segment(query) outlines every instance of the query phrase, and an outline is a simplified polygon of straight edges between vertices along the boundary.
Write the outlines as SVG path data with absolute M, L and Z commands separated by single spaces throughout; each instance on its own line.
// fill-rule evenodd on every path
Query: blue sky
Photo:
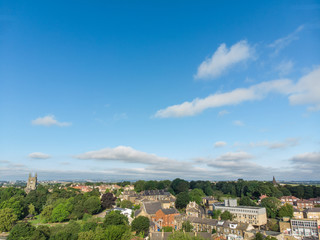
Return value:
M 38 172 L 39 179 L 171 179 L 175 178 L 219 180 L 240 178 L 249 179 L 272 179 L 273 175 L 282 180 L 319 180 L 320 152 L 320 1 L 90 1 L 27 1 L 0 1 L 0 180 L 26 179 L 29 172 Z

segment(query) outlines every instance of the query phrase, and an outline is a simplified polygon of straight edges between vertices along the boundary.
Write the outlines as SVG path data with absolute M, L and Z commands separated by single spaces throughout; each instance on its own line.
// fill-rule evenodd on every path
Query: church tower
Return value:
M 277 183 L 275 177 L 273 175 L 273 185 L 276 186 L 279 184 Z
M 28 194 L 30 191 L 35 190 L 36 190 L 37 182 L 37 174 L 36 172 L 34 177 L 33 178 L 30 172 L 29 174 L 29 179 L 28 177 L 27 187 L 25 188 L 25 192 Z

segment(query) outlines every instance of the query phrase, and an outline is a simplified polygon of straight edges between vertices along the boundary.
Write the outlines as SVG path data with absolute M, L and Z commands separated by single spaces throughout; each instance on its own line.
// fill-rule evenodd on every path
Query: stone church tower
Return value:
M 37 182 L 37 174 L 36 172 L 34 177 L 33 178 L 30 172 L 29 174 L 29 179 L 28 177 L 27 187 L 25 188 L 25 192 L 28 194 L 30 191 L 35 190 L 36 190 Z

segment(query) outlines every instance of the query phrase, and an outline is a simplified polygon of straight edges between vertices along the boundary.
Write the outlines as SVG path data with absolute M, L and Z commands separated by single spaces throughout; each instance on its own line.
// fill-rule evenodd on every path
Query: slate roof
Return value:
M 162 208 L 161 203 L 162 202 L 156 201 L 154 202 L 145 202 L 143 203 L 145 210 L 148 214 L 155 214 L 158 210 Z
M 169 214 L 173 214 L 180 213 L 174 208 L 171 208 L 167 209 L 162 209 L 163 213 L 167 215 Z
M 147 190 L 143 191 L 139 194 L 142 196 L 150 196 L 159 195 L 163 195 L 170 196 L 170 193 L 164 190 Z
M 312 208 L 311 209 L 307 209 L 303 212 L 309 213 L 307 212 L 320 212 L 320 208 Z

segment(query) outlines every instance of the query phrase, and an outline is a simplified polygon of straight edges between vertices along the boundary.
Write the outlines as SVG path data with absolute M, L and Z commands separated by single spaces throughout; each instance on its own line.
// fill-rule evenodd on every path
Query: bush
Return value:
M 149 219 L 148 218 L 143 216 L 140 216 L 136 218 L 132 221 L 131 227 L 132 225 L 132 229 L 134 232 L 135 230 L 137 235 L 141 233 L 144 233 L 142 234 L 147 235 L 149 229 L 150 223 Z

